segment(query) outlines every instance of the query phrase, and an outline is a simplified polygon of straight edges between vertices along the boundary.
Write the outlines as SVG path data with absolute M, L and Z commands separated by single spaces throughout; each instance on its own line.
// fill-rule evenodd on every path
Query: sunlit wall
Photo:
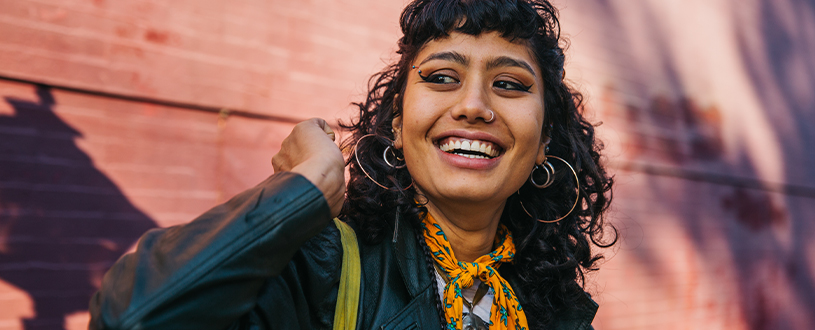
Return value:
M 334 123 L 351 115 L 349 103 L 363 99 L 368 77 L 393 59 L 402 1 L 347 0 L 299 1 L 211 1 L 0 0 L 0 330 L 87 328 L 87 303 L 106 269 L 149 228 L 183 223 L 271 174 L 270 159 L 295 122 L 317 115 Z M 571 42 L 566 76 L 586 95 L 588 116 L 597 123 L 616 186 L 610 220 L 621 232 L 621 241 L 607 252 L 602 269 L 591 276 L 586 288 L 602 306 L 594 323 L 595 329 L 814 329 L 815 320 L 815 241 L 808 238 L 815 233 L 815 156 L 807 150 L 815 141 L 809 126 L 815 125 L 815 1 L 777 0 L 642 0 L 636 1 L 558 0 L 564 36 Z
M 612 219 L 623 232 L 621 242 L 594 279 L 595 291 L 602 307 L 595 322 L 597 329 L 815 329 L 815 242 L 811 238 L 815 231 L 815 155 L 807 150 L 815 140 L 812 129 L 815 119 L 815 1 L 655 1 L 561 1 L 564 29 L 572 40 L 572 58 L 567 73 L 588 95 L 590 110 L 602 124 L 600 131 L 606 143 L 608 162 L 615 169 L 617 186 Z

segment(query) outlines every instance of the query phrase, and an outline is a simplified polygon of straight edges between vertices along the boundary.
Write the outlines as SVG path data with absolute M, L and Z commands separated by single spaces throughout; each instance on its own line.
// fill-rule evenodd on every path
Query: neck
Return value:
M 476 206 L 471 204 L 458 207 L 428 202 L 427 206 L 429 211 L 445 233 L 455 256 L 458 261 L 471 262 L 482 256 L 492 252 L 496 232 L 505 203 L 498 205 L 488 205 Z

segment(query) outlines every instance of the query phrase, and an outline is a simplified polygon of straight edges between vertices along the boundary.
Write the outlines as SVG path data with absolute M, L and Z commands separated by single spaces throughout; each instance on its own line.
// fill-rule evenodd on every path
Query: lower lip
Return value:
M 440 149 L 436 148 L 441 155 L 441 158 L 446 162 L 456 167 L 468 169 L 479 170 L 484 170 L 492 168 L 496 166 L 501 155 L 493 158 L 471 158 L 445 152 Z

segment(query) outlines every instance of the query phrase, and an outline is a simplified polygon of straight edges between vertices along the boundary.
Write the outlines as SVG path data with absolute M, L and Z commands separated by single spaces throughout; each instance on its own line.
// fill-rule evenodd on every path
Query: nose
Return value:
M 487 123 L 492 122 L 495 118 L 495 114 L 491 109 L 491 104 L 488 90 L 477 84 L 470 84 L 470 86 L 464 86 L 461 92 L 461 97 L 459 101 L 453 108 L 451 114 L 454 119 L 466 121 L 467 123 L 474 124 L 480 121 Z

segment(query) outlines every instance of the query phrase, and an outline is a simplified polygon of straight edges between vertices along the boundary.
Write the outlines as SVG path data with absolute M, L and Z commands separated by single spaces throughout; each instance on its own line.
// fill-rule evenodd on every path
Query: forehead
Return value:
M 488 32 L 477 35 L 470 35 L 456 32 L 452 32 L 448 37 L 440 38 L 432 40 L 425 44 L 416 57 L 413 64 L 417 65 L 428 59 L 435 58 L 434 54 L 448 52 L 465 57 L 457 61 L 466 60 L 475 63 L 484 62 L 499 57 L 507 57 L 526 62 L 538 74 L 539 68 L 530 49 L 524 41 L 510 41 L 502 37 L 500 33 L 496 32 Z M 443 57 L 448 60 L 457 60 L 449 57 Z

